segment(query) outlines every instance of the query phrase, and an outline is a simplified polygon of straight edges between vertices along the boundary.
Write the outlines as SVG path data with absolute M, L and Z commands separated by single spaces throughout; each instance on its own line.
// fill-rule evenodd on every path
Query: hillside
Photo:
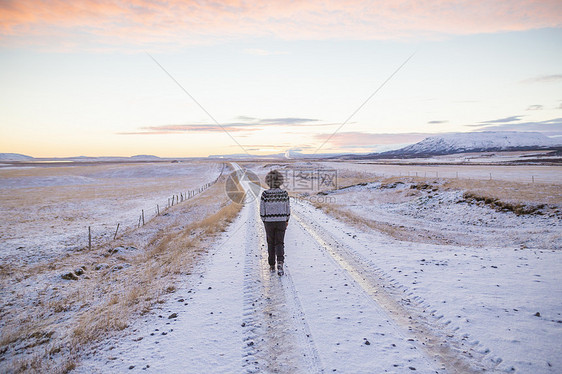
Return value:
M 544 149 L 560 145 L 561 141 L 554 140 L 540 133 L 534 132 L 522 132 L 507 131 L 503 132 L 484 132 L 462 133 L 451 133 L 429 137 L 419 142 L 400 149 L 381 153 L 369 154 L 365 158 L 390 158 L 413 157 L 424 157 L 469 152 L 503 151 L 516 150 L 525 150 Z
M 21 154 L 13 153 L 0 153 L 0 161 L 28 161 L 33 159 L 33 157 Z

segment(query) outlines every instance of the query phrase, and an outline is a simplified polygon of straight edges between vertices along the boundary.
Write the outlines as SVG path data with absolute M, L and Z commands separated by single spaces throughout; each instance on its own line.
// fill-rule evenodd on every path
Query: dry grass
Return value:
M 174 281 L 178 275 L 188 273 L 206 250 L 206 244 L 211 237 L 217 233 L 222 232 L 238 213 L 241 206 L 231 203 L 222 207 L 218 212 L 209 215 L 199 222 L 191 225 L 178 233 L 167 234 L 161 238 L 155 238 L 146 250 L 131 261 L 132 266 L 124 271 L 119 272 L 120 289 L 112 291 L 113 287 L 106 287 L 105 303 L 89 309 L 80 316 L 79 323 L 74 332 L 75 342 L 81 345 L 97 340 L 108 332 L 126 328 L 132 315 L 142 311 L 146 312 L 162 295 L 175 291 Z M 107 278 L 105 283 L 113 285 L 112 276 L 109 269 L 105 274 Z
M 531 204 L 535 205 L 539 204 L 558 205 L 562 205 L 562 190 L 560 185 L 524 183 L 499 181 L 488 181 L 449 179 L 444 185 L 445 188 L 463 190 L 471 194 L 499 200 L 506 202 L 518 204 Z
M 419 187 L 424 186 L 427 188 L 438 190 L 461 190 L 475 196 L 487 197 L 506 202 L 518 204 L 528 204 L 562 205 L 562 190 L 559 185 L 551 184 L 540 184 L 516 182 L 512 182 L 497 180 L 477 180 L 446 178 L 402 177 L 376 178 L 369 178 L 368 176 L 356 175 L 337 179 L 341 189 L 350 186 L 375 182 L 380 182 L 383 186 L 389 186 L 397 183 L 397 182 L 414 184 Z
M 32 307 L 27 310 L 20 310 L 14 315 L 2 314 L 2 332 L 0 340 L 0 353 L 11 353 L 10 362 L 3 366 L 0 360 L 0 368 L 8 372 L 67 372 L 76 366 L 80 354 L 105 337 L 127 328 L 135 317 L 148 312 L 168 295 L 176 290 L 175 284 L 179 276 L 190 273 L 206 251 L 215 235 L 225 230 L 240 211 L 241 206 L 230 202 L 226 197 L 222 180 L 194 199 L 170 208 L 178 211 L 178 216 L 193 216 L 191 223 L 184 225 L 177 219 L 161 223 L 169 217 L 158 217 L 139 230 L 132 230 L 119 239 L 94 249 L 65 256 L 49 264 L 43 264 L 24 269 L 17 269 L 7 266 L 1 268 L 3 286 L 15 277 L 21 280 L 39 279 L 46 274 L 60 274 L 61 269 L 75 269 L 81 264 L 87 264 L 86 277 L 82 276 L 76 281 L 61 282 L 44 294 L 38 293 Z M 120 245 L 132 245 L 142 249 L 135 253 L 119 255 L 109 255 L 107 250 Z M 144 246 L 136 243 L 138 232 L 144 229 L 149 231 L 152 225 L 159 225 L 160 230 L 154 230 Z M 108 262 L 108 267 L 95 272 L 94 265 Z M 32 357 L 20 355 L 25 351 L 33 352 Z M 117 272 L 113 266 L 123 266 Z

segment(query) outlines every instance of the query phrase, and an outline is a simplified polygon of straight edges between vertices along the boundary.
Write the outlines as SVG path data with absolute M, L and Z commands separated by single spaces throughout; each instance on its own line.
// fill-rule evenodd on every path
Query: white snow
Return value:
M 441 154 L 462 152 L 475 150 L 498 149 L 506 149 L 518 147 L 547 147 L 560 145 L 560 140 L 547 137 L 543 133 L 533 132 L 502 131 L 498 132 L 487 131 L 483 132 L 457 133 L 451 133 L 429 137 L 419 142 L 401 149 L 397 152 L 412 154 L 419 154 L 423 153 L 428 154 L 436 153 Z
M 144 369 L 171 373 L 226 372 L 336 372 L 353 373 L 412 372 L 431 373 L 472 371 L 554 373 L 562 366 L 559 343 L 562 339 L 562 296 L 561 253 L 558 247 L 525 249 L 502 242 L 494 243 L 497 233 L 473 232 L 488 238 L 486 245 L 438 245 L 395 240 L 376 231 L 363 231 L 325 214 L 303 200 L 293 200 L 291 221 L 286 236 L 286 276 L 279 277 L 268 270 L 265 238 L 255 202 L 245 205 L 240 216 L 212 249 L 199 272 L 189 276 L 174 297 L 152 316 L 138 321 L 130 329 L 132 334 L 108 342 L 84 361 L 78 372 L 127 372 Z M 347 190 L 348 198 L 365 193 L 372 185 Z M 447 220 L 460 231 L 467 225 L 451 219 L 458 212 L 453 211 Z M 372 206 L 356 204 L 359 214 L 368 214 Z M 178 319 L 166 319 L 172 313 L 178 313 Z M 387 206 L 370 213 L 382 214 Z
M 287 248 L 286 275 L 281 278 L 268 270 L 263 229 L 255 201 L 244 207 L 240 217 L 211 252 L 207 268 L 199 274 L 194 274 L 160 312 L 134 326 L 135 334 L 119 341 L 106 343 L 106 349 L 87 359 L 76 372 L 127 372 L 131 366 L 169 373 L 296 372 L 342 372 L 365 373 L 407 370 L 411 367 L 423 372 L 439 372 L 441 366 L 421 350 L 408 332 L 395 324 L 385 310 L 376 304 L 343 268 L 339 266 L 296 220 L 292 221 L 286 239 Z M 169 321 L 165 317 L 173 312 L 178 314 L 178 320 Z M 185 299 L 186 303 L 177 303 L 178 298 Z
M 88 226 L 91 230 L 93 244 L 112 238 L 119 223 L 119 233 L 136 226 L 144 209 L 145 222 L 157 214 L 157 205 L 162 209 L 171 197 L 195 189 L 215 179 L 221 171 L 221 164 L 188 162 L 190 163 L 159 163 L 42 167 L 20 169 L 0 168 L 0 191 L 3 197 L 0 212 L 4 219 L 0 221 L 0 260 L 13 262 L 22 261 L 28 263 L 44 260 L 68 251 L 81 249 L 88 245 Z
M 140 317 L 121 333 L 101 342 L 78 362 L 77 373 L 130 373 L 137 372 L 172 373 L 322 373 L 401 373 L 496 372 L 557 373 L 562 365 L 560 346 L 562 339 L 562 241 L 559 216 L 521 216 L 457 202 L 460 192 L 440 191 L 414 199 L 386 203 L 371 196 L 381 193 L 379 184 L 373 183 L 330 193 L 351 212 L 413 230 L 417 228 L 439 233 L 457 244 L 397 240 L 378 231 L 363 229 L 326 214 L 309 203 L 311 196 L 291 200 L 292 215 L 285 239 L 286 254 L 285 275 L 280 277 L 268 270 L 265 235 L 255 200 L 244 206 L 239 216 L 210 248 L 205 258 L 190 275 L 186 275 L 165 303 L 157 305 L 150 314 Z M 172 177 L 195 183 L 216 175 L 220 168 L 168 169 L 155 166 L 107 169 L 87 173 L 58 175 L 53 180 L 41 179 L 33 183 L 44 188 L 65 186 L 62 181 L 78 189 L 107 180 L 129 183 L 151 184 L 149 175 L 159 176 L 153 183 Z M 346 163 L 304 163 L 291 166 L 335 168 L 342 173 L 402 173 L 395 164 L 386 166 Z M 512 179 L 525 168 L 495 168 L 498 178 Z M 93 199 L 91 203 L 76 206 L 103 214 L 107 201 Z M 62 243 L 57 233 L 43 231 L 45 244 Z M 542 170 L 545 180 L 560 173 L 556 167 Z M 18 192 L 17 183 L 5 181 L 3 191 Z M 474 175 L 483 171 L 480 167 L 462 169 Z M 396 185 L 395 190 L 409 190 L 409 185 Z M 253 171 L 263 174 L 273 165 Z M 246 191 L 250 190 L 249 181 L 242 181 Z M 37 236 L 32 236 L 29 243 L 40 242 Z M 133 204 L 131 211 L 136 212 L 141 204 Z
M 302 204 L 306 217 L 318 217 L 315 221 L 325 230 L 336 236 L 339 245 L 351 249 L 364 263 L 373 267 L 376 273 L 384 278 L 388 287 L 403 295 L 403 300 L 413 314 L 419 314 L 428 320 L 436 331 L 440 330 L 452 341 L 457 340 L 481 355 L 481 361 L 485 368 L 501 372 L 555 373 L 562 365 L 559 342 L 562 338 L 562 292 L 560 271 L 562 262 L 560 250 L 522 250 L 517 247 L 506 247 L 494 240 L 497 236 L 490 236 L 488 245 L 484 247 L 437 245 L 396 241 L 375 232 L 357 232 L 356 228 L 347 227 L 336 219 L 322 215 L 306 204 Z

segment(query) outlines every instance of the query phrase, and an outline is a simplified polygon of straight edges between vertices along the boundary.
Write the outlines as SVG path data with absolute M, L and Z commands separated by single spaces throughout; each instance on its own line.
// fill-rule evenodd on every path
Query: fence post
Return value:
M 114 240 L 115 240 L 117 235 L 120 224 L 121 223 L 118 223 L 114 236 Z
M 89 245 L 88 246 L 89 250 L 91 250 L 91 228 L 89 225 L 88 230 L 88 241 Z
M 159 210 L 159 206 L 157 203 L 157 213 L 158 217 L 160 214 Z
M 534 176 L 532 176 L 532 183 L 534 183 Z
M 141 214 L 142 218 L 142 222 L 143 226 L 145 225 L 144 212 L 144 210 L 142 210 L 142 216 Z

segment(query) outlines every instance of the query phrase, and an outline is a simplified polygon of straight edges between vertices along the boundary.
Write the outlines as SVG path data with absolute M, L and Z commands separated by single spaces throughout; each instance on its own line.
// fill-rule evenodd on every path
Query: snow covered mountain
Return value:
M 554 140 L 540 133 L 531 132 L 500 131 L 502 132 L 483 132 L 461 133 L 451 133 L 429 137 L 419 142 L 397 150 L 376 154 L 377 157 L 398 157 L 427 156 L 451 154 L 469 152 L 500 151 L 511 150 L 536 149 L 547 148 L 562 145 L 562 140 Z

